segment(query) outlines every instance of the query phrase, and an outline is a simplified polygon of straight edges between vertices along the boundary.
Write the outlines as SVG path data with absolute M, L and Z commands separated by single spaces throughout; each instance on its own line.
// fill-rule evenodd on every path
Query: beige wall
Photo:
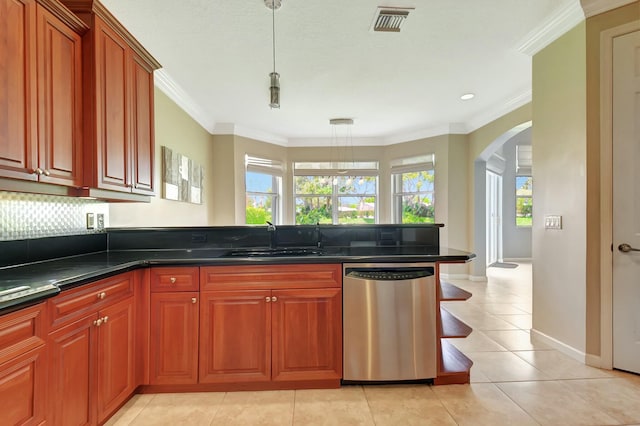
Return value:
M 210 196 L 211 200 L 208 216 L 209 220 L 209 225 L 221 226 L 226 225 L 234 225 L 236 220 L 236 208 L 235 204 L 236 188 L 241 184 L 236 181 L 235 164 L 234 135 L 213 135 L 211 159 L 210 163 L 212 171 L 212 179 Z
M 109 227 L 182 226 L 205 226 L 209 223 L 208 211 L 213 199 L 210 185 L 212 168 L 207 164 L 211 151 L 211 135 L 199 125 L 162 92 L 156 88 L 154 95 L 155 99 L 155 142 L 156 146 L 154 170 L 154 184 L 157 196 L 151 198 L 151 203 L 113 203 L 109 205 Z M 161 146 L 166 146 L 200 163 L 204 168 L 203 189 L 203 203 L 199 205 L 190 203 L 166 200 L 161 197 L 162 189 L 162 163 Z
M 565 344 L 580 352 L 585 352 L 586 291 L 585 286 L 586 264 L 586 67 L 585 27 L 584 21 L 533 57 L 533 130 L 532 135 L 533 155 L 534 205 L 532 235 L 533 271 L 533 327 L 536 331 Z M 544 215 L 562 215 L 563 230 L 544 230 Z

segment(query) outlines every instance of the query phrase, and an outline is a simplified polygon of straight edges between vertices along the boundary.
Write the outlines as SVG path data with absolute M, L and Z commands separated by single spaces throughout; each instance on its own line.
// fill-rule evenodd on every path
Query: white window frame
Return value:
M 391 182 L 392 192 L 391 197 L 392 219 L 393 223 L 401 224 L 403 216 L 402 199 L 406 196 L 431 194 L 431 198 L 434 209 L 434 223 L 435 221 L 435 212 L 436 190 L 435 182 L 436 178 L 435 167 L 435 154 L 428 154 L 426 155 L 403 158 L 392 160 L 390 165 L 391 173 Z M 434 178 L 434 186 L 433 191 L 419 191 L 403 192 L 402 187 L 402 174 L 407 173 L 424 172 L 422 171 L 432 171 Z
M 283 219 L 282 210 L 282 183 L 284 172 L 284 166 L 282 162 L 278 160 L 268 159 L 245 154 L 245 199 L 250 196 L 265 197 L 271 198 L 271 214 L 273 223 L 278 224 L 282 224 Z M 248 172 L 270 175 L 272 179 L 272 192 L 249 191 L 247 188 L 247 174 Z M 245 208 L 245 224 L 246 222 L 246 206 Z
M 301 162 L 293 163 L 293 200 L 294 223 L 297 224 L 297 215 L 296 202 L 299 198 L 306 197 L 330 197 L 332 209 L 332 225 L 340 224 L 339 208 L 340 198 L 351 197 L 373 197 L 375 200 L 374 219 L 374 223 L 378 223 L 379 219 L 379 163 L 375 161 L 331 162 Z M 375 177 L 376 188 L 375 193 L 355 194 L 343 194 L 339 193 L 336 180 L 341 177 L 348 177 L 352 178 L 363 177 Z M 323 176 L 330 180 L 332 190 L 331 194 L 300 194 L 296 192 L 296 177 L 302 177 L 305 176 Z

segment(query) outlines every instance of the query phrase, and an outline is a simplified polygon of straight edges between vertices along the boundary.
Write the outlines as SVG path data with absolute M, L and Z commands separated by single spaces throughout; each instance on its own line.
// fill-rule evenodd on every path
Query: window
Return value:
M 281 194 L 283 167 L 281 162 L 272 160 L 258 158 L 245 155 L 245 171 L 246 203 L 245 220 L 246 224 L 264 224 L 268 221 L 275 223 L 281 223 Z
M 435 218 L 434 155 L 429 155 L 395 160 L 391 162 L 391 168 L 393 191 L 393 219 L 395 223 L 435 223 Z
M 521 227 L 532 227 L 532 196 L 533 186 L 532 175 L 532 149 L 531 145 L 516 145 L 516 226 Z
M 378 162 L 331 163 L 327 162 L 311 163 L 299 162 L 294 164 L 295 224 L 335 224 L 376 223 L 377 209 L 377 196 Z

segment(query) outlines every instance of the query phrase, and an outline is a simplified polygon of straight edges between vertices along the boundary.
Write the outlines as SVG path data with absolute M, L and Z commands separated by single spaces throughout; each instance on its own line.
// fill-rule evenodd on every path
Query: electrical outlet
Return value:
M 97 216 L 97 226 L 98 230 L 104 230 L 104 214 L 100 213 L 98 213 Z
M 86 228 L 89 229 L 94 229 L 95 227 L 94 213 L 87 213 L 86 216 Z
M 562 216 L 560 215 L 546 215 L 544 219 L 545 227 L 545 229 L 554 229 L 558 230 L 562 229 Z

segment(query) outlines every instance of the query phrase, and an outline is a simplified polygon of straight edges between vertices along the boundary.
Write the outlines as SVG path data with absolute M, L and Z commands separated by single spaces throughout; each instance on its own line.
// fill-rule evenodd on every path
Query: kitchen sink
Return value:
M 246 249 L 235 249 L 228 252 L 221 257 L 278 257 L 322 255 L 322 249 L 310 248 L 248 248 Z

